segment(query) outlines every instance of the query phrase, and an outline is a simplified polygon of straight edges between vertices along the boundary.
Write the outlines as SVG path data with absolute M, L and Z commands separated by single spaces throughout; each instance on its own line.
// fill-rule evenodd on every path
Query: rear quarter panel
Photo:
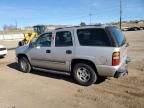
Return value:
M 115 48 L 111 47 L 99 47 L 93 46 L 95 47 L 89 46 L 78 46 L 80 47 L 76 47 L 75 52 L 75 58 L 77 58 L 89 60 L 93 62 L 94 63 L 96 64 L 94 65 L 111 65 L 112 61 L 112 54 L 115 50 Z

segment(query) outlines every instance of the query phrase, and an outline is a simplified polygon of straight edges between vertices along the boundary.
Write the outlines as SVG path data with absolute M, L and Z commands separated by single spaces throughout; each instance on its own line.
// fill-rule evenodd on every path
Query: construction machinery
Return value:
M 19 46 L 22 46 L 31 42 L 32 39 L 45 32 L 46 30 L 46 26 L 44 25 L 36 25 L 34 26 L 33 27 L 33 31 L 35 32 L 28 33 L 24 33 L 24 39 L 23 40 L 19 42 Z

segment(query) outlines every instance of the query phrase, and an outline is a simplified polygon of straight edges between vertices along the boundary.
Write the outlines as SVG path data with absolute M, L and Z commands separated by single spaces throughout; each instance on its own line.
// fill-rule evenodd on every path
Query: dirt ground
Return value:
M 144 108 L 144 31 L 136 31 L 132 32 L 126 32 L 125 34 L 127 39 L 130 44 L 129 51 L 129 58 L 132 60 L 129 64 L 129 75 L 119 79 L 109 78 L 104 81 L 99 81 L 98 83 L 88 87 L 78 86 L 80 85 L 75 84 L 73 80 L 68 76 L 52 74 L 38 71 L 32 71 L 32 73 L 25 74 L 19 71 L 15 62 L 15 53 L 13 48 L 17 46 L 17 42 L 13 41 L 1 41 L 0 44 L 5 44 L 9 48 L 8 55 L 4 58 L 0 58 L 0 108 L 57 108 Z

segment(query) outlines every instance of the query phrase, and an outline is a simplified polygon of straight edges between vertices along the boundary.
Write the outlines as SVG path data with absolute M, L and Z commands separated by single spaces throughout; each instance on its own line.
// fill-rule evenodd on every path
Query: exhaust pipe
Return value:
M 128 75 L 128 71 L 124 72 L 116 72 L 114 77 L 116 78 L 123 77 L 127 75 Z

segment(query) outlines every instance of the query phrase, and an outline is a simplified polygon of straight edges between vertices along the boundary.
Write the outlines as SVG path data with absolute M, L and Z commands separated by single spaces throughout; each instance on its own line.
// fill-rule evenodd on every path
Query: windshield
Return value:
M 120 46 L 124 45 L 126 41 L 126 39 L 124 35 L 120 29 L 116 27 L 112 27 L 108 28 L 108 30 L 113 37 L 115 41 L 116 40 L 117 45 Z
M 38 36 L 37 36 L 33 38 L 30 43 L 33 43 L 37 40 Z

